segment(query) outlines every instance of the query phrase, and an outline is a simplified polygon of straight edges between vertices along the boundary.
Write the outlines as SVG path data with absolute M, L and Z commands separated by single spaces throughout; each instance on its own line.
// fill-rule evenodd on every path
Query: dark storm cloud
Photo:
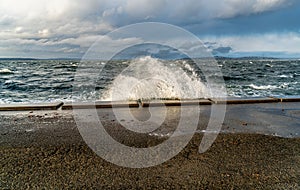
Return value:
M 89 0 L 85 1 L 73 0 L 26 0 L 22 1 L 14 0 L 1 0 L 0 5 L 0 56 L 19 56 L 26 49 L 26 56 L 46 57 L 53 56 L 62 57 L 67 56 L 80 57 L 96 39 L 119 27 L 138 22 L 152 21 L 169 23 L 177 25 L 187 29 L 206 41 L 205 36 L 214 36 L 215 40 L 219 47 L 231 47 L 235 50 L 240 47 L 242 51 L 246 51 L 245 47 L 240 44 L 237 45 L 234 39 L 240 39 L 241 42 L 249 42 L 249 36 L 260 40 L 264 40 L 260 35 L 268 35 L 267 32 L 271 35 L 275 32 L 277 36 L 286 35 L 282 37 L 288 41 L 287 44 L 281 44 L 282 51 L 289 51 L 290 44 L 289 41 L 294 40 L 298 41 L 299 23 L 298 25 L 299 11 L 299 2 L 292 0 L 251 0 L 247 1 L 231 0 L 189 0 L 185 1 L 177 0 L 117 0 L 113 1 L 107 0 Z M 279 45 L 277 43 L 272 47 L 266 41 L 259 46 L 263 49 L 265 47 L 275 48 Z M 221 49 L 217 51 L 230 54 L 230 49 Z M 120 40 L 120 43 L 125 43 L 127 40 Z M 243 35 L 247 38 L 241 39 Z M 253 51 L 250 47 L 249 51 Z

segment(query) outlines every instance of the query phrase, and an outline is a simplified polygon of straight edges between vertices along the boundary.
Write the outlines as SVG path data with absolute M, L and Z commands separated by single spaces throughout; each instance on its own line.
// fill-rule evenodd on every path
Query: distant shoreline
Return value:
M 219 56 L 215 56 L 213 57 L 217 60 L 299 60 L 300 58 L 280 58 L 276 57 L 250 56 L 232 57 Z M 2 57 L 4 58 L 0 58 L 0 62 L 2 60 L 23 61 L 46 60 L 62 60 L 79 61 L 82 59 L 80 58 L 26 58 L 20 57 L 22 58 L 8 57 Z M 108 61 L 106 60 L 96 59 L 94 60 L 97 61 Z M 114 59 L 117 60 L 129 60 L 126 58 L 122 59 Z M 170 59 L 173 60 L 182 60 L 180 59 Z M 199 59 L 197 58 L 192 58 L 195 59 Z M 187 58 L 182 58 L 185 59 Z

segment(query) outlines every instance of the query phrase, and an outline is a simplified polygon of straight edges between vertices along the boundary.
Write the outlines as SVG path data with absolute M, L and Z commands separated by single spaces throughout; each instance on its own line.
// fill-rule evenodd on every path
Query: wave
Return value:
M 278 86 L 272 85 L 265 85 L 259 86 L 252 84 L 250 84 L 249 87 L 250 87 L 257 90 L 270 90 L 278 88 Z
M 4 75 L 9 74 L 13 74 L 14 72 L 8 69 L 0 69 L 0 74 Z
M 184 68 L 190 70 L 193 68 L 188 66 L 185 63 L 177 65 L 148 56 L 145 56 L 132 60 L 130 65 L 120 74 L 115 79 L 106 92 L 103 93 L 101 100 L 126 100 L 149 99 L 168 99 L 199 98 L 207 97 L 209 92 L 205 84 L 200 81 L 200 77 L 193 71 L 191 75 L 184 71 Z
M 280 75 L 276 77 L 283 78 L 293 78 L 295 76 L 291 75 L 286 75 L 282 74 L 284 75 Z
M 208 92 L 207 87 L 210 80 L 216 81 L 217 75 L 211 69 L 209 63 L 203 63 L 202 71 L 198 68 L 189 60 L 162 60 L 149 57 L 141 57 L 133 60 L 113 60 L 108 62 L 88 61 L 80 63 L 67 61 L 48 60 L 27 62 L 27 64 L 20 62 L 14 62 L 0 61 L 0 99 L 0 103 L 21 102 L 49 102 L 62 99 L 66 102 L 73 101 L 109 100 L 116 99 L 167 99 L 196 98 L 209 97 L 214 96 L 215 92 Z M 248 65 L 249 60 L 226 60 L 226 63 L 218 62 L 224 66 L 221 68 L 226 84 L 226 89 L 228 96 L 239 97 L 273 96 L 300 95 L 300 85 L 299 80 L 300 74 L 298 65 L 300 61 L 283 61 L 265 62 L 253 61 L 253 65 Z M 96 84 L 92 83 L 95 67 L 105 68 L 99 73 L 96 71 L 98 77 Z M 81 73 L 76 73 L 76 65 L 82 68 Z M 266 63 L 271 64 L 274 68 L 263 68 Z M 74 80 L 75 73 L 80 78 L 80 83 Z M 72 92 L 72 86 L 82 90 L 77 92 Z
M 246 80 L 245 77 L 241 76 L 223 76 L 223 77 L 225 81 L 235 80 L 239 81 L 242 80 Z
M 269 64 L 266 64 L 265 66 L 267 67 L 271 67 L 272 69 L 273 65 Z

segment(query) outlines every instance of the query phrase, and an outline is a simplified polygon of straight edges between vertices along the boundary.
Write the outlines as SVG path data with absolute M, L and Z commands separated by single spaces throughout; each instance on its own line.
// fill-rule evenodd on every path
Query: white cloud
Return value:
M 233 36 L 213 37 L 209 37 L 203 38 L 203 41 L 215 42 L 214 46 L 210 48 L 216 48 L 221 46 L 226 47 L 231 47 L 234 52 L 255 52 L 259 51 L 264 52 L 281 52 L 300 53 L 300 34 L 291 32 L 292 33 L 284 33 L 280 34 L 276 33 L 271 33 L 258 35 L 238 36 Z
M 279 0 L 256 0 L 256 3 L 252 5 L 254 12 L 263 12 L 267 10 L 271 10 L 276 9 L 282 6 L 283 5 L 291 5 L 291 2 L 293 1 Z
M 284 0 L 251 0 L 247 1 L 231 0 L 212 0 L 208 1 L 202 0 L 188 0 L 184 1 L 178 0 L 129 0 L 125 1 L 121 0 L 87 0 L 83 1 L 77 0 L 26 0 L 22 1 L 16 0 L 0 0 L 0 23 L 6 22 L 10 21 L 10 25 L 18 24 L 23 27 L 43 28 L 47 25 L 55 27 L 59 24 L 64 25 L 74 21 L 79 29 L 81 21 L 89 21 L 93 24 L 105 23 L 107 21 L 119 26 L 125 23 L 131 23 L 137 21 L 144 21 L 150 19 L 166 20 L 172 23 L 197 22 L 204 19 L 219 18 L 228 18 L 240 15 L 248 15 L 272 10 L 289 5 L 292 1 Z
M 38 33 L 39 35 L 43 37 L 47 37 L 49 34 L 50 33 L 48 29 L 41 29 L 43 30 L 39 30 Z
M 214 15 L 216 12 L 216 17 L 219 18 L 230 18 L 239 15 L 247 15 L 260 13 L 262 12 L 276 10 L 276 9 L 290 5 L 293 1 L 281 0 L 251 0 L 247 1 L 233 0 L 225 0 L 223 1 L 213 0 L 211 1 L 210 10 Z
M 20 50 L 25 46 L 17 46 L 20 44 L 27 44 L 26 49 L 30 45 L 34 45 L 36 49 L 41 48 L 46 52 L 55 49 L 49 46 L 59 45 L 65 47 L 59 47 L 74 53 L 75 47 L 71 50 L 69 46 L 77 46 L 78 52 L 83 52 L 78 47 L 86 48 L 90 46 L 95 38 L 115 29 L 117 27 L 137 22 L 148 21 L 158 21 L 181 25 L 197 23 L 210 19 L 229 18 L 241 15 L 248 15 L 275 10 L 289 5 L 294 1 L 284 0 L 251 0 L 247 1 L 233 0 L 212 0 L 208 1 L 202 0 L 127 0 L 87 0 L 83 1 L 79 0 L 25 0 L 21 1 L 17 0 L 0 0 L 0 43 L 1 49 L 5 45 L 16 50 Z M 0 56 L 4 55 L 4 51 L 0 51 Z M 236 48 L 245 48 L 240 45 Z
M 16 33 L 22 33 L 23 31 L 23 27 L 16 27 L 15 30 Z

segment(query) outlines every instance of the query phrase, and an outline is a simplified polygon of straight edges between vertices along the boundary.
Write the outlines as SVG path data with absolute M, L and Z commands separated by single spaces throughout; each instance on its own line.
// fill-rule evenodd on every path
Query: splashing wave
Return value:
M 153 58 L 150 55 L 132 60 L 127 68 L 119 75 L 115 79 L 109 89 L 105 92 L 101 98 L 103 100 L 126 100 L 149 99 L 183 99 L 187 98 L 191 99 L 196 98 L 203 98 L 208 96 L 208 91 L 205 85 L 193 70 L 192 67 L 185 62 L 178 62 L 176 63 Z M 188 73 L 184 70 L 189 70 L 191 74 Z

